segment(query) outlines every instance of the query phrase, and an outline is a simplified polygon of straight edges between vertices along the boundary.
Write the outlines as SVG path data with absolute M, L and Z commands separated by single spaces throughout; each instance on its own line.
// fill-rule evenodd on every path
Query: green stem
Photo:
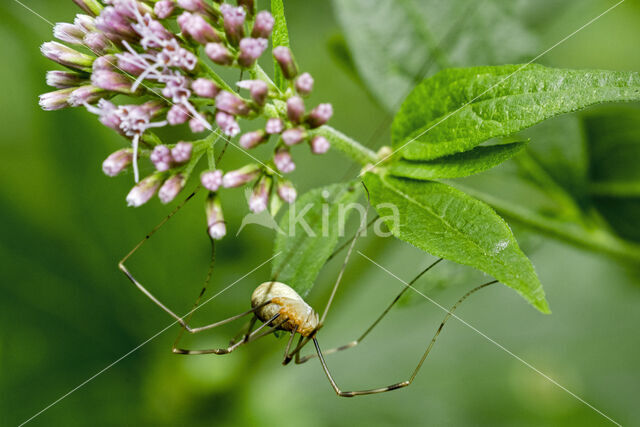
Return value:
M 375 152 L 369 149 L 358 142 L 339 131 L 329 126 L 325 125 L 317 129 L 310 131 L 310 135 L 322 135 L 330 141 L 333 147 L 337 149 L 350 158 L 363 166 L 377 162 L 378 158 Z

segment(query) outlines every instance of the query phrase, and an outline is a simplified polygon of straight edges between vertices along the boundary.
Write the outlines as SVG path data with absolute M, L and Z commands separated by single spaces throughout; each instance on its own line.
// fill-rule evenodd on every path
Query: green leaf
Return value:
M 281 253 L 273 260 L 272 275 L 276 280 L 288 284 L 304 297 L 311 289 L 317 276 L 331 254 L 344 230 L 341 227 L 340 220 L 343 228 L 348 215 L 356 209 L 348 209 L 348 205 L 356 202 L 362 194 L 362 186 L 355 182 L 347 182 L 314 189 L 302 195 L 280 220 L 279 225 L 282 232 L 275 237 L 274 253 Z M 295 221 L 301 216 L 304 221 Z
M 283 3 L 283 0 L 271 0 L 271 13 L 275 20 L 272 36 L 272 47 L 274 48 L 278 46 L 290 46 L 289 38 Z M 274 59 L 274 80 L 277 87 L 282 90 L 286 90 L 287 86 L 287 81 L 284 77 L 280 68 L 276 61 Z
M 526 146 L 527 142 L 514 142 L 505 144 L 488 146 L 480 146 L 466 152 L 455 154 L 430 161 L 417 162 L 401 159 L 392 163 L 389 168 L 390 173 L 395 176 L 423 180 L 430 180 L 468 176 L 485 171 L 511 158 Z
M 373 205 L 396 237 L 413 245 L 433 255 L 474 267 L 491 275 L 506 285 L 514 289 L 535 307 L 546 314 L 549 310 L 543 290 L 531 263 L 520 249 L 508 225 L 487 205 L 443 183 L 416 181 L 367 173 L 364 178 Z M 398 212 L 397 222 L 393 220 L 394 210 L 393 205 Z
M 442 68 L 522 62 L 540 51 L 538 38 L 527 29 L 515 15 L 516 11 L 499 0 L 486 0 L 481 2 L 474 0 L 334 0 L 333 5 L 358 71 L 375 99 L 389 111 L 395 111 L 402 100 L 418 82 Z
M 607 102 L 640 100 L 640 75 L 636 72 L 554 69 L 535 64 L 445 70 L 424 81 L 414 89 L 404 102 L 394 121 L 392 128 L 392 137 L 394 148 L 400 151 L 402 157 L 412 160 L 428 160 L 468 150 L 491 138 L 510 135 L 554 116 L 579 110 L 594 104 Z

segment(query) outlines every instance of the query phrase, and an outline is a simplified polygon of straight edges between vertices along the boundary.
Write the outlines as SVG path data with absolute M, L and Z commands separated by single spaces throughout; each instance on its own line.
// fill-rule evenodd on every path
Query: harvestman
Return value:
M 417 280 L 444 259 L 441 258 L 432 263 L 412 279 L 360 337 L 344 345 L 322 352 L 316 335 L 323 326 L 329 309 L 338 289 L 344 272 L 358 237 L 367 226 L 362 226 L 350 240 L 331 254 L 329 260 L 346 247 L 349 247 L 340 271 L 321 316 L 293 289 L 287 285 L 277 281 L 277 273 L 270 281 L 260 284 L 253 292 L 251 298 L 251 309 L 223 320 L 200 327 L 192 327 L 188 323 L 192 314 L 197 308 L 211 278 L 215 254 L 215 247 L 212 240 L 212 260 L 204 286 L 186 320 L 167 307 L 142 285 L 128 270 L 125 263 L 147 240 L 196 194 L 197 188 L 124 257 L 118 264 L 119 268 L 135 286 L 157 305 L 174 318 L 183 328 L 173 346 L 172 351 L 177 354 L 191 355 L 214 354 L 222 355 L 230 353 L 242 345 L 258 340 L 279 330 L 289 332 L 290 336 L 284 352 L 283 365 L 287 365 L 293 360 L 298 364 L 304 363 L 313 358 L 317 357 L 332 387 L 338 396 L 347 397 L 381 393 L 405 387 L 413 382 L 446 322 L 461 303 L 468 297 L 479 290 L 498 282 L 494 280 L 473 288 L 458 300 L 444 317 L 409 379 L 385 387 L 354 391 L 342 391 L 333 378 L 323 356 L 351 348 L 361 343 L 364 339 L 384 317 L 401 297 Z M 228 347 L 224 348 L 191 350 L 177 347 L 184 331 L 194 334 L 218 327 L 250 315 L 251 317 L 245 331 L 232 339 Z M 301 357 L 300 352 L 312 340 L 316 353 Z M 296 347 L 290 352 L 296 333 L 300 336 Z M 253 331 L 258 319 L 263 323 Z

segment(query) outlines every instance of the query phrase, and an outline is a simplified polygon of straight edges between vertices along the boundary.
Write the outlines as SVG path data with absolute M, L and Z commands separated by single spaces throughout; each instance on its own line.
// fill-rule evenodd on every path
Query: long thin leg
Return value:
M 443 328 L 445 324 L 452 314 L 457 308 L 467 297 L 481 289 L 499 281 L 495 280 L 481 285 L 466 293 L 463 297 L 458 300 L 448 312 L 441 323 L 409 379 L 404 381 L 380 388 L 356 391 L 342 391 L 333 378 L 329 370 L 318 342 L 314 336 L 313 340 L 315 348 L 322 367 L 332 387 L 338 396 L 345 397 L 350 397 L 362 395 L 381 393 L 405 387 L 410 385 L 416 377 L 426 358 L 430 352 L 436 340 Z
M 326 355 L 353 348 L 363 341 L 365 337 L 369 334 L 388 313 L 391 309 L 400 299 L 409 288 L 427 272 L 443 260 L 442 258 L 439 258 L 423 270 L 406 285 L 382 313 L 365 331 L 359 338 L 339 347 L 330 349 L 324 352 L 324 355 Z M 301 364 L 313 358 L 317 357 L 317 354 L 311 354 L 301 358 L 297 357 L 295 363 L 297 364 Z

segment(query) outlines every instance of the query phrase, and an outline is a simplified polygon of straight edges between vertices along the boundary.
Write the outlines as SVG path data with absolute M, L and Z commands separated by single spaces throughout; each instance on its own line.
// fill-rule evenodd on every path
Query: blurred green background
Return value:
M 38 53 L 39 44 L 51 39 L 51 26 L 12 0 L 0 4 L 1 93 L 0 242 L 0 424 L 16 426 L 169 325 L 171 320 L 141 294 L 119 273 L 115 263 L 171 209 L 155 201 L 140 209 L 126 208 L 124 200 L 132 177 L 105 178 L 100 169 L 101 161 L 124 142 L 83 109 L 46 113 L 37 108 L 37 95 L 45 91 L 44 74 L 53 66 Z M 607 425 L 606 419 L 461 323 L 450 322 L 412 387 L 385 394 L 352 399 L 336 398 L 316 361 L 299 366 L 280 366 L 285 341 L 270 337 L 227 356 L 182 357 L 169 352 L 179 328 L 170 328 L 34 419 L 32 425 L 380 425 L 413 424 L 446 425 Z M 548 295 L 553 315 L 542 316 L 504 286 L 488 288 L 463 306 L 459 316 L 623 425 L 640 425 L 640 334 L 640 284 L 637 265 L 563 243 L 519 227 L 515 232 L 527 248 Z M 336 114 L 331 124 L 374 148 L 387 142 L 388 130 L 371 137 L 389 115 L 360 84 L 335 62 L 327 47 L 347 22 L 325 1 L 285 0 L 293 48 L 300 65 L 317 79 L 314 100 L 332 101 Z M 348 389 L 376 387 L 403 380 L 409 375 L 444 314 L 424 299 L 392 313 L 360 347 L 327 359 L 341 387 Z M 200 194 L 129 262 L 132 272 L 180 313 L 189 310 L 206 274 L 209 249 Z M 559 67 L 640 70 L 640 1 L 629 0 L 544 56 L 539 62 Z M 326 349 L 358 337 L 403 285 L 357 255 L 350 263 L 336 303 L 319 338 Z M 603 0 L 563 2 L 491 2 L 509 13 L 518 13 L 544 50 L 615 3 Z M 218 247 L 213 290 L 227 286 L 270 257 L 272 236 L 268 230 L 251 225 L 236 238 L 228 237 Z M 369 239 L 358 246 L 363 252 L 407 280 L 431 260 L 420 252 L 398 241 Z M 246 309 L 252 289 L 270 276 L 268 265 L 245 278 L 195 315 L 196 324 L 219 319 Z M 303 155 L 294 177 L 302 191 L 358 173 L 341 155 L 334 152 L 321 159 Z M 449 265 L 432 285 L 424 284 L 433 298 L 447 307 L 474 284 Z M 71 1 L 32 0 L 23 2 L 51 22 L 70 21 L 77 11 Z M 308 300 L 318 309 L 324 303 L 340 259 L 327 266 Z M 244 213 L 240 191 L 224 199 L 231 234 L 235 233 Z M 190 341 L 192 347 L 224 344 L 239 324 Z M 506 39 L 490 18 L 481 31 L 494 38 L 498 46 Z M 224 162 L 243 163 L 242 154 L 231 150 Z

